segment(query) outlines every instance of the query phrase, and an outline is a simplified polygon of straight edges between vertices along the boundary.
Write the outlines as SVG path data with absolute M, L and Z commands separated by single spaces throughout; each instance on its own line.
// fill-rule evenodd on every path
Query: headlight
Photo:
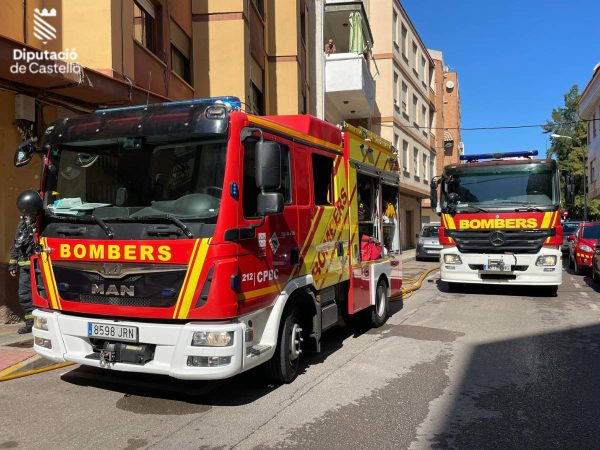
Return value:
M 199 332 L 194 332 L 191 344 L 192 346 L 215 347 L 225 347 L 233 345 L 234 337 L 234 332 L 209 332 L 201 331 Z
M 445 264 L 456 265 L 462 264 L 462 261 L 459 255 L 451 254 L 445 254 L 444 257 L 444 262 Z
M 34 318 L 33 327 L 40 330 L 43 330 L 48 331 L 47 318 L 44 317 L 34 316 Z
M 554 255 L 545 255 L 537 257 L 536 266 L 552 266 L 556 265 L 557 259 L 558 258 Z
M 593 250 L 590 246 L 584 244 L 579 246 L 579 250 L 590 253 L 594 251 Z

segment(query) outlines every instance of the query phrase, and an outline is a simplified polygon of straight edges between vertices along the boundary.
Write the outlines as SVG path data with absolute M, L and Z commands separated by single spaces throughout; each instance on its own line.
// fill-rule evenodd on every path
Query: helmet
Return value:
M 31 190 L 26 190 L 20 194 L 17 198 L 16 204 L 17 208 L 22 214 L 30 216 L 36 216 L 42 212 L 43 208 L 43 202 L 38 192 Z

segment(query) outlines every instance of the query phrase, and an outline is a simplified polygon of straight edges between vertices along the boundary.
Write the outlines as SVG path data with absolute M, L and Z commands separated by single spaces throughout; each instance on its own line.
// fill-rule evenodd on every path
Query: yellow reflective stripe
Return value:
M 30 266 L 30 262 L 29 260 L 27 261 L 19 261 L 18 260 L 17 265 L 21 267 L 26 266 Z
M 61 307 L 57 289 L 51 264 L 51 260 L 49 254 L 43 252 L 40 256 L 42 273 L 43 273 L 43 277 L 46 283 L 48 300 L 52 309 L 62 309 Z M 43 246 L 46 247 L 48 242 L 43 237 L 40 241 Z
M 244 300 L 252 298 L 257 297 L 278 291 L 282 291 L 282 286 L 276 284 L 269 287 L 264 288 L 238 294 L 237 297 L 239 301 Z
M 16 264 L 18 261 L 15 259 L 10 259 L 9 262 L 9 264 Z
M 448 229 L 452 230 L 456 229 L 456 225 L 455 224 L 454 219 L 451 215 L 447 214 L 446 217 L 446 221 L 448 225 Z
M 194 295 L 199 282 L 200 274 L 202 270 L 211 239 L 202 239 L 194 260 L 191 267 L 188 269 L 189 277 L 188 284 L 183 295 L 179 311 L 177 313 L 177 318 L 182 319 L 186 318 L 189 312 Z
M 187 287 L 188 282 L 190 278 L 192 265 L 196 255 L 197 249 L 201 241 L 199 238 L 195 242 L 191 253 L 186 275 L 182 284 L 181 290 L 178 297 L 173 314 L 173 318 L 177 318 L 183 297 Z
M 550 224 L 550 221 L 552 217 L 553 213 L 545 213 L 544 216 L 541 226 L 541 228 L 549 228 Z

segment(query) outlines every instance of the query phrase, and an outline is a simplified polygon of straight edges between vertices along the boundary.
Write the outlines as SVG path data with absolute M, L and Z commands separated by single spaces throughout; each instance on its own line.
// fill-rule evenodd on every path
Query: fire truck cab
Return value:
M 447 282 L 451 289 L 462 283 L 481 284 L 506 284 L 542 286 L 553 296 L 562 281 L 562 232 L 560 208 L 561 195 L 559 171 L 554 160 L 531 159 L 538 151 L 516 152 L 461 156 L 461 162 L 444 168 L 442 176 L 432 182 L 431 191 L 432 207 L 438 206 L 438 186 L 440 193 L 439 211 L 441 215 L 440 243 L 443 247 L 440 257 L 441 269 L 441 280 Z M 572 197 L 573 188 L 568 181 L 567 198 Z
M 339 128 L 310 116 L 254 116 L 239 111 L 240 101 L 233 96 L 103 110 L 58 122 L 47 128 L 39 151 L 44 155 L 44 168 L 40 193 L 43 200 L 36 225 L 40 252 L 33 257 L 34 349 L 46 358 L 124 371 L 162 374 L 184 379 L 215 379 L 229 377 L 265 362 L 270 377 L 284 383 L 296 378 L 301 352 L 309 347 L 319 351 L 322 332 L 336 325 L 341 317 L 357 317 L 379 327 L 388 319 L 388 298 L 399 294 L 402 284 L 399 233 L 399 183 L 397 157 L 390 144 L 369 131 L 345 124 Z M 27 162 L 33 151 L 31 147 L 16 154 L 19 166 Z

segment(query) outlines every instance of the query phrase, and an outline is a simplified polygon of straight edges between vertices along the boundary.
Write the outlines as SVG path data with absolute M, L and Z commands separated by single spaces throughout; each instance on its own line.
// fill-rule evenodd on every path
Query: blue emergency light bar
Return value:
M 530 157 L 539 155 L 537 150 L 531 150 L 529 151 L 503 152 L 483 154 L 467 155 L 460 155 L 459 160 L 464 161 L 471 162 L 480 160 L 493 159 L 515 158 L 520 157 Z
M 180 101 L 157 103 L 153 103 L 146 105 L 137 105 L 122 107 L 97 110 L 94 112 L 101 113 L 130 110 L 135 109 L 161 107 L 172 107 L 184 105 L 217 105 L 221 104 L 230 110 L 241 110 L 241 101 L 238 97 L 230 96 L 220 96 L 222 97 L 200 98 Z

